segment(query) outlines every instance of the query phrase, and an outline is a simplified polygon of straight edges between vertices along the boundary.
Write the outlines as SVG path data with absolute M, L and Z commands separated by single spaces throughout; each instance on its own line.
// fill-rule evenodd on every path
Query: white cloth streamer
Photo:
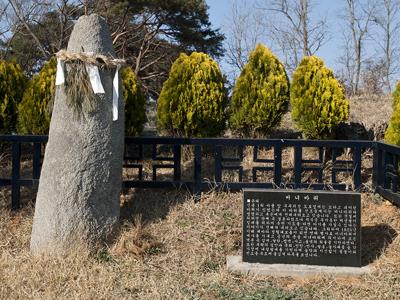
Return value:
M 119 93 L 119 71 L 121 67 L 119 64 L 116 69 L 116 72 L 113 81 L 113 121 L 119 120 L 118 119 L 118 111 Z
M 57 63 L 56 80 L 56 86 L 57 86 L 61 85 L 65 83 L 64 68 L 64 61 L 60 60 L 62 59 L 57 59 Z
M 96 66 L 86 64 L 86 69 L 88 73 L 92 88 L 95 94 L 104 94 L 105 92 L 102 84 L 98 67 Z
M 100 75 L 98 67 L 90 64 L 86 64 L 86 68 L 91 84 L 94 94 L 104 94 L 105 92 L 104 88 L 102 84 Z M 118 121 L 118 116 L 119 92 L 119 72 L 121 68 L 121 65 L 117 65 L 116 72 L 113 81 L 113 98 L 112 103 L 113 121 Z M 56 84 L 57 86 L 65 83 L 65 76 L 64 71 L 65 67 L 65 63 L 62 59 L 57 59 Z

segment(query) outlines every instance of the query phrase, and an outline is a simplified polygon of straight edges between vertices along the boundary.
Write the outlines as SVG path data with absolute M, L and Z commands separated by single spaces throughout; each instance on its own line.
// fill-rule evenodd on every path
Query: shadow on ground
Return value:
M 302 137 L 301 132 L 291 129 L 284 128 L 286 129 L 282 129 L 276 128 L 278 129 L 273 129 L 268 136 L 268 139 L 301 139 Z
M 121 208 L 121 222 L 132 221 L 137 216 L 141 216 L 141 223 L 146 224 L 150 223 L 153 221 L 165 218 L 173 207 L 186 201 L 193 201 L 193 198 L 190 192 L 185 190 L 167 189 L 160 190 L 160 191 L 152 189 L 131 189 L 126 193 L 124 193 L 124 201 Z
M 372 263 L 382 255 L 387 247 L 391 244 L 396 237 L 397 233 L 392 227 L 386 224 L 380 224 L 372 226 L 366 226 L 362 227 L 362 245 L 361 249 L 362 253 L 362 265 L 365 266 Z

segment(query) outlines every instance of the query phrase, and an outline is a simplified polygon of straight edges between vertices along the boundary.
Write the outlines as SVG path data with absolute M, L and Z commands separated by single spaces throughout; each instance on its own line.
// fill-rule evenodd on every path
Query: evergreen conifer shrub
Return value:
M 282 63 L 273 54 L 270 50 L 260 43 L 250 55 L 248 62 L 245 66 L 240 75 L 233 90 L 231 106 L 230 126 L 235 131 L 251 135 L 266 134 L 270 129 L 279 124 L 288 107 L 290 96 L 290 86 L 288 76 Z
M 332 71 L 325 66 L 322 60 L 314 56 L 304 57 L 294 73 L 291 88 L 292 117 L 298 127 L 302 132 L 304 137 L 311 139 L 324 139 L 331 138 L 335 126 L 348 119 L 349 111 L 349 101 L 345 98 L 343 88 L 334 76 Z
M 392 94 L 393 102 L 393 108 L 394 110 L 399 102 L 400 104 L 400 81 L 398 81 L 396 85 L 396 87 Z
M 51 58 L 43 67 L 39 74 L 35 75 L 30 82 L 27 89 L 24 94 L 23 99 L 18 108 L 18 131 L 23 134 L 39 134 L 44 135 L 48 134 L 51 116 L 51 106 L 55 93 L 55 82 L 57 62 L 55 58 Z M 123 94 L 125 105 L 125 134 L 128 136 L 134 136 L 140 134 L 146 121 L 145 110 L 145 98 L 133 72 L 128 66 L 121 71 Z
M 182 135 L 188 137 L 211 137 L 220 135 L 225 128 L 226 122 L 225 110 L 227 103 L 227 92 L 224 85 L 225 81 L 218 64 L 207 55 L 203 53 L 194 52 L 189 56 L 185 54 L 181 54 L 172 66 L 169 77 L 164 84 L 158 100 L 157 115 L 157 126 L 160 131 L 165 131 L 169 134 L 178 135 Z
M 385 134 L 385 138 L 384 138 L 386 143 L 392 144 L 400 146 L 400 80 L 397 84 L 396 88 L 392 95 L 393 95 L 393 102 L 394 110 L 392 116 Z
M 57 62 L 55 58 L 51 58 L 48 62 L 46 62 L 40 72 L 33 77 L 29 83 L 22 100 L 18 107 L 18 132 L 22 134 L 47 135 L 49 128 L 51 113 L 49 106 L 52 104 L 55 93 L 55 82 Z
M 27 83 L 27 79 L 19 65 L 13 62 L 0 61 L 0 134 L 10 134 L 16 130 L 17 116 L 17 105 L 21 102 L 25 88 Z
M 125 132 L 126 136 L 134 136 L 138 135 L 142 132 L 144 124 L 147 120 L 145 110 L 145 97 L 142 92 L 141 88 L 132 69 L 126 66 L 121 72 L 123 87 L 123 95 L 125 103 Z

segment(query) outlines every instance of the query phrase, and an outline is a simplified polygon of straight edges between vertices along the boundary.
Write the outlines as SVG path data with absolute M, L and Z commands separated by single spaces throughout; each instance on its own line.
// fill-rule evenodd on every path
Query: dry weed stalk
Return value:
M 161 244 L 150 240 L 149 237 L 144 235 L 143 230 L 142 215 L 136 215 L 132 224 L 131 228 L 128 228 L 128 230 L 122 232 L 119 239 L 112 248 L 111 253 L 118 256 L 130 254 L 138 258 L 142 258 L 151 248 L 156 247 L 161 247 Z

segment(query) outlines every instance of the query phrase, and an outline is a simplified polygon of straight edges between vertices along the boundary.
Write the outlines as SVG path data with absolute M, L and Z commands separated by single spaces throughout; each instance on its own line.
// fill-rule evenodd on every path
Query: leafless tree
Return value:
M 142 85 L 146 92 L 156 96 L 160 87 L 154 89 L 152 84 L 146 84 L 167 76 L 168 70 L 163 68 L 161 62 L 167 60 L 171 57 L 177 57 L 179 53 L 171 55 L 171 52 L 175 51 L 167 41 L 170 39 L 172 29 L 165 27 L 161 16 L 155 12 L 144 10 L 132 17 L 128 12 L 130 7 L 126 4 L 125 13 L 122 13 L 122 18 L 108 18 L 107 12 L 102 8 L 97 7 L 95 11 L 100 11 L 105 16 L 110 27 L 114 45 L 119 57 L 124 57 L 132 67 L 136 75 L 141 79 Z M 127 56 L 127 52 L 132 54 Z
M 14 13 L 21 25 L 23 25 L 36 43 L 38 48 L 43 54 L 47 59 L 51 55 L 47 49 L 46 50 L 37 36 L 31 29 L 29 24 L 30 20 L 30 16 L 39 15 L 38 10 L 44 8 L 42 7 L 50 4 L 45 1 L 27 1 L 7 0 Z
M 338 77 L 342 84 L 345 89 L 347 95 L 352 95 L 354 88 L 353 86 L 354 82 L 353 78 L 354 78 L 355 67 L 353 51 L 353 44 L 350 35 L 343 33 L 343 43 L 342 47 L 343 51 L 338 59 L 338 63 L 342 66 L 338 73 Z
M 264 29 L 262 23 L 262 14 L 252 6 L 248 5 L 245 0 L 235 0 L 232 4 L 229 16 L 224 25 L 226 34 L 226 62 L 233 68 L 233 72 L 232 76 L 236 77 L 237 73 L 241 71 L 246 63 L 250 53 L 256 46 L 259 43 L 265 38 Z
M 378 27 L 378 31 L 375 35 L 374 38 L 379 48 L 379 54 L 383 59 L 383 73 L 385 85 L 389 92 L 391 92 L 392 88 L 391 82 L 392 76 L 398 72 L 400 66 L 398 62 L 399 56 L 399 42 L 395 35 L 399 32 L 400 26 L 400 2 L 396 0 L 380 0 L 380 9 L 376 12 L 374 20 Z
M 54 1 L 46 0 L 0 0 L 6 9 L 5 11 L 6 15 L 2 24 L 9 29 L 7 33 L 2 36 L 2 48 L 0 53 L 2 59 L 13 59 L 15 54 L 14 47 L 17 39 L 20 46 L 25 43 L 19 42 L 24 39 L 27 46 L 31 40 L 32 41 L 30 50 L 22 60 L 18 60 L 26 69 L 27 73 L 31 75 L 39 69 L 44 61 L 49 59 L 55 53 L 66 46 L 69 36 L 73 26 L 73 21 L 81 14 L 82 6 L 76 0 L 58 0 Z M 20 53 L 22 48 L 19 48 Z
M 0 36 L 1 40 L 3 36 L 4 35 L 10 31 L 10 29 L 8 25 L 7 18 L 8 2 L 4 1 L 0 1 Z
M 352 94 L 357 94 L 359 90 L 362 69 L 364 57 L 364 49 L 366 40 L 369 36 L 368 35 L 370 28 L 375 17 L 376 9 L 376 1 L 372 0 L 346 0 L 345 30 L 347 47 L 345 47 L 346 53 L 344 55 L 353 61 L 352 65 L 353 71 L 351 72 L 352 78 L 350 78 L 352 89 Z M 345 67 L 348 68 L 349 64 Z
M 327 20 L 323 17 L 312 19 L 312 14 L 315 4 L 312 0 L 260 0 L 258 6 L 266 12 L 266 28 L 268 28 L 271 41 L 277 46 L 284 57 L 289 70 L 292 71 L 297 67 L 302 57 L 315 54 L 329 38 L 327 26 Z
M 369 59 L 365 60 L 363 69 L 361 75 L 362 87 L 362 95 L 381 95 L 384 93 L 385 83 L 386 85 L 385 76 L 386 66 L 386 62 L 384 58 L 380 59 Z

